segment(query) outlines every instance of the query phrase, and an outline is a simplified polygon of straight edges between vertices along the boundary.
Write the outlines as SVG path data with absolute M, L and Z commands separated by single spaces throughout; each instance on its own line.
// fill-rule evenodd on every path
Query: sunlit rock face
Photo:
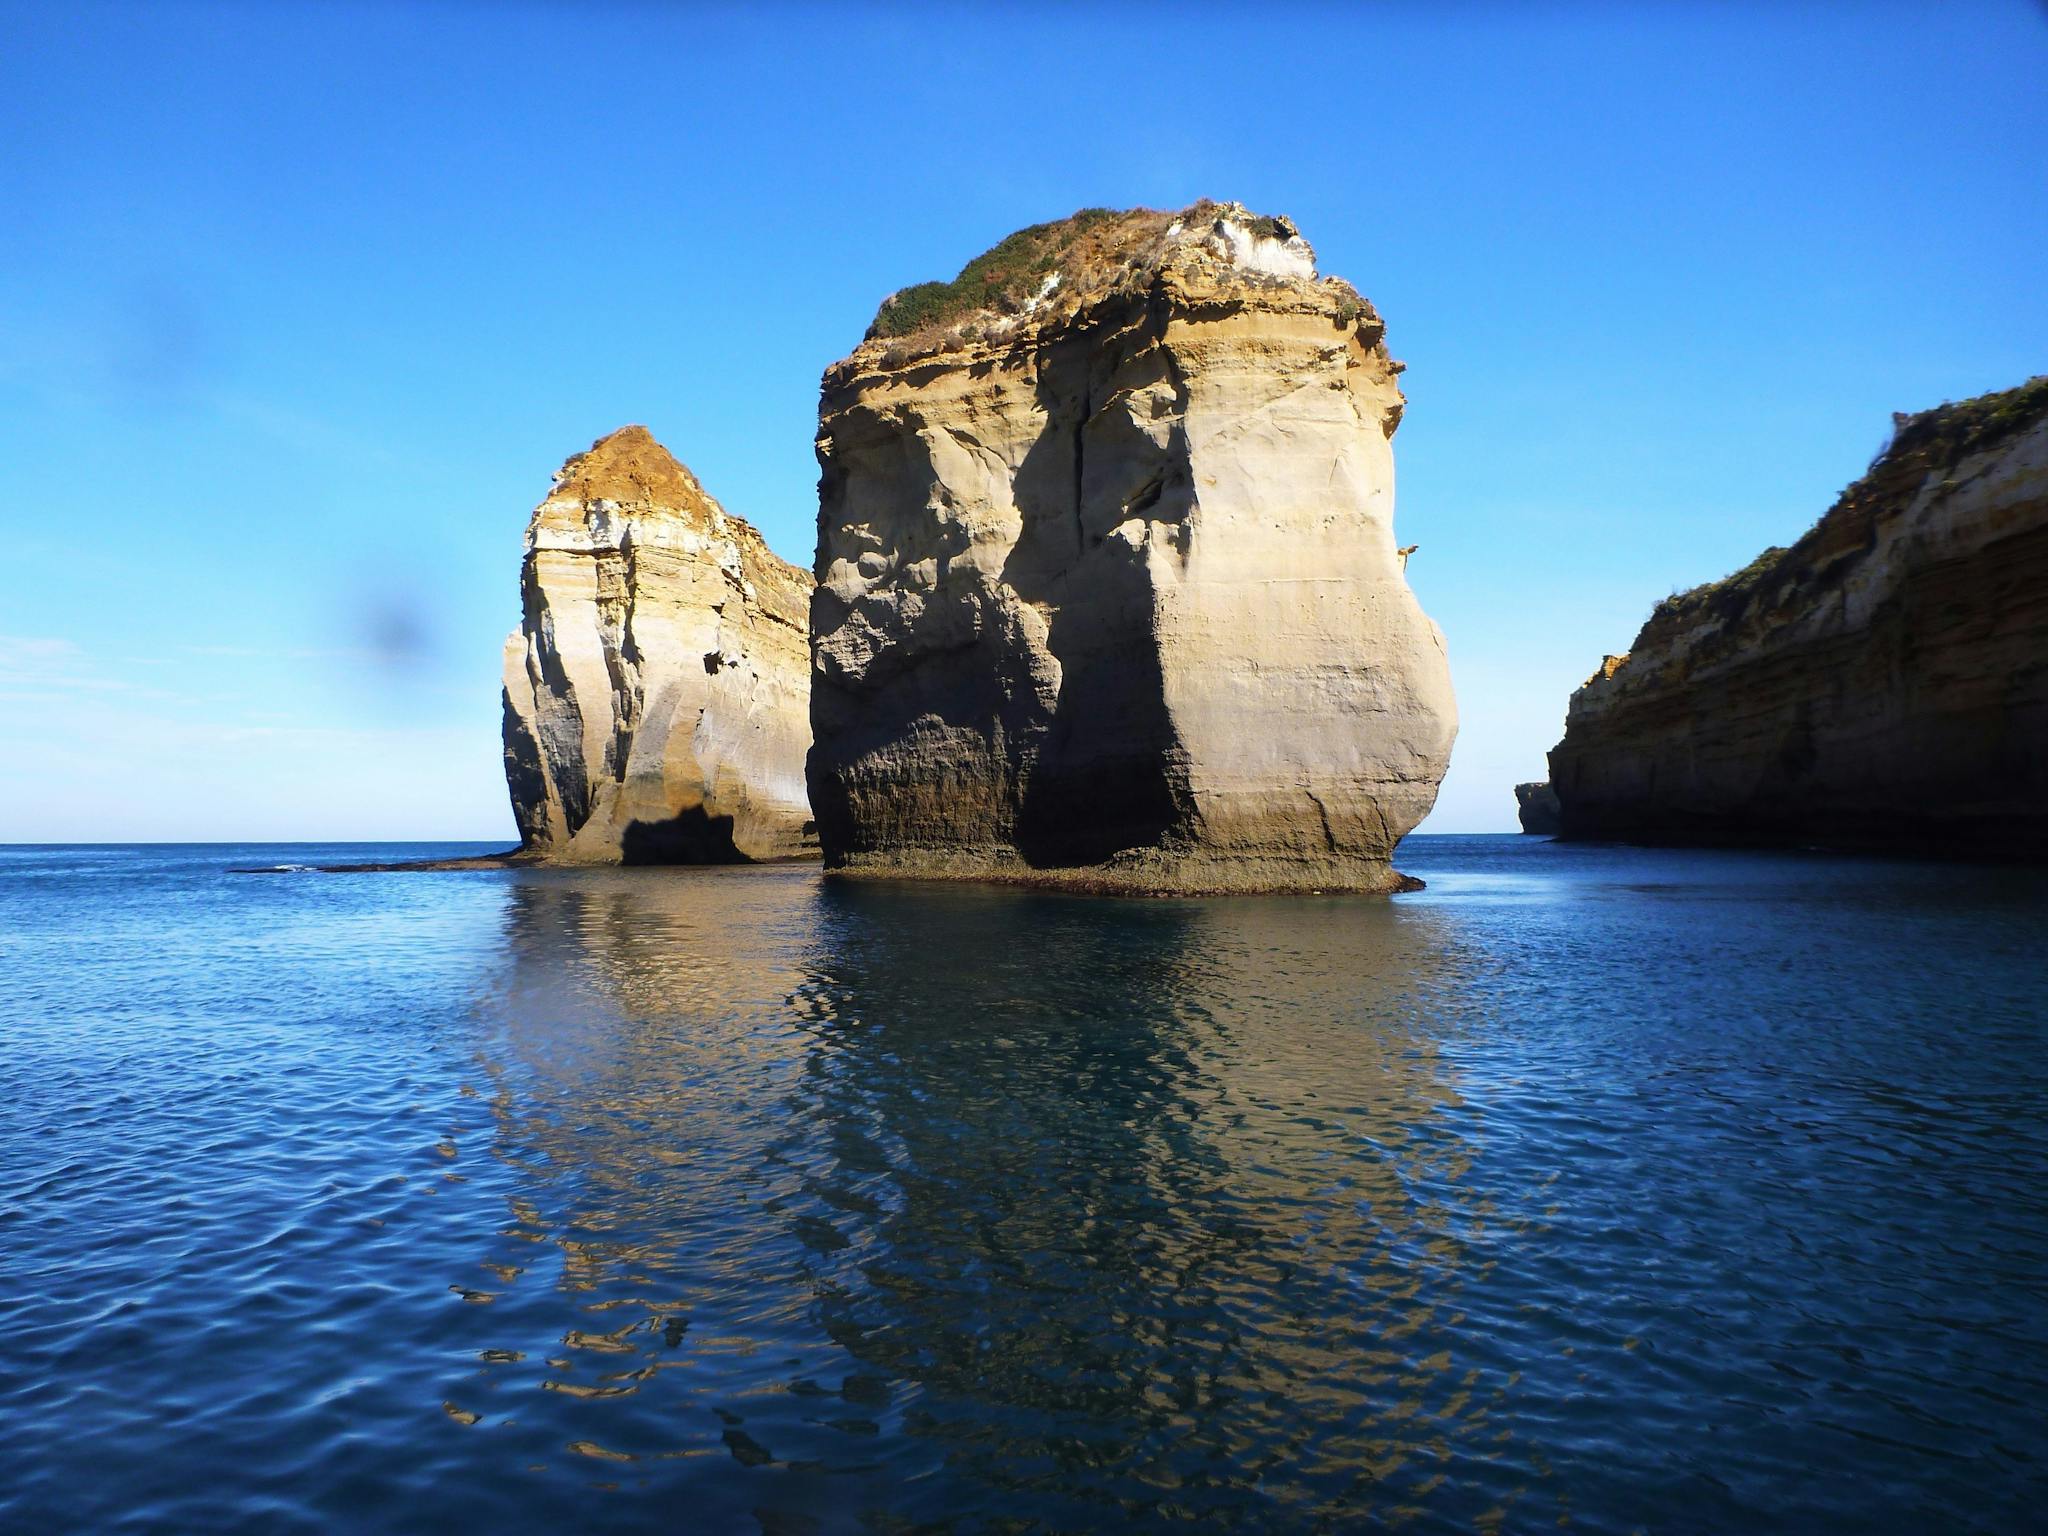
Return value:
M 1625 657 L 1610 657 L 1571 699 L 1564 738 L 1549 756 L 1565 836 L 1667 843 L 1806 843 L 1940 853 L 2048 857 L 2048 376 L 2020 388 L 1896 419 L 1892 445 L 1793 547 L 1768 549 L 1744 571 L 1660 603 Z
M 503 696 L 506 775 L 525 853 L 559 862 L 724 862 L 803 857 L 817 852 L 802 776 L 808 737 L 807 574 L 774 556 L 753 527 L 726 512 L 644 428 L 630 425 L 567 461 L 529 523 L 522 576 L 523 622 L 506 641 Z
M 1389 889 L 1393 846 L 1432 806 L 1456 730 L 1445 644 L 1408 589 L 1394 535 L 1392 437 L 1404 406 L 1378 314 L 1345 282 L 1315 277 L 1314 254 L 1292 225 L 1229 205 L 1201 204 L 1179 213 L 1093 211 L 1014 235 L 948 285 L 923 284 L 885 302 L 867 342 L 824 375 L 817 449 L 822 468 L 817 590 L 812 601 L 812 794 L 828 865 L 855 871 L 1028 878 L 1084 886 L 1140 890 Z

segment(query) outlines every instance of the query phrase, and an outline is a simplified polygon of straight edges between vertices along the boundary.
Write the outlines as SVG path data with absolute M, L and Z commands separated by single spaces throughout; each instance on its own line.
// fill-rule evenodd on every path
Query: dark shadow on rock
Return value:
M 1042 420 L 1010 482 L 1021 527 L 996 577 L 962 560 L 972 543 L 935 465 L 930 425 L 910 410 L 851 406 L 832 417 L 833 452 L 821 458 L 821 513 L 868 540 L 887 571 L 930 563 L 934 582 L 909 605 L 888 585 L 849 603 L 825 585 L 812 598 L 812 635 L 833 636 L 847 623 L 870 624 L 890 641 L 853 675 L 841 674 L 824 646 L 813 688 L 808 787 L 824 845 L 838 856 L 903 849 L 1013 849 L 1032 867 L 1096 865 L 1127 849 L 1158 846 L 1192 818 L 1183 751 L 1168 711 L 1158 645 L 1154 561 L 1185 557 L 1185 521 L 1194 501 L 1184 437 L 1185 388 L 1163 338 L 1165 302 L 1137 296 L 1121 312 L 1044 346 L 1033 368 Z M 922 512 L 895 504 L 909 486 L 931 498 Z
M 729 864 L 754 862 L 737 848 L 734 839 L 734 816 L 712 816 L 701 807 L 692 807 L 667 820 L 659 822 L 636 820 L 627 825 L 621 837 L 621 862 L 628 865 L 673 864 Z
M 1189 814 L 1182 755 L 1167 704 L 1157 634 L 1157 594 L 1149 561 L 1158 523 L 1181 533 L 1192 502 L 1182 421 L 1187 399 L 1171 355 L 1160 343 L 1161 318 L 1140 313 L 1129 328 L 1108 340 L 1094 333 L 1057 344 L 1040 369 L 1039 397 L 1048 424 L 1019 467 L 1014 488 L 1023 526 L 1002 578 L 1021 600 L 1050 610 L 1047 645 L 1062 669 L 1053 714 L 1037 738 L 1035 757 L 1022 766 L 1015 843 L 1024 860 L 1039 868 L 1100 864 L 1123 850 L 1157 846 Z M 1141 430 L 1126 402 L 1101 411 L 1101 403 L 1165 389 L 1174 396 L 1173 428 L 1164 447 Z M 1119 530 L 1135 524 L 1144 537 L 1135 545 Z
M 557 647 L 550 642 L 529 647 L 539 661 L 543 682 L 574 729 L 560 736 L 550 731 L 548 739 L 533 743 L 537 771 L 543 759 L 555 782 L 568 834 L 573 836 L 590 818 L 594 791 L 579 747 L 565 750 L 562 741 L 581 742 L 585 728 L 580 702 Z M 529 636 L 545 634 L 544 607 L 534 563 L 529 559 L 522 569 L 522 632 Z M 536 722 L 544 714 L 536 697 Z M 504 702 L 509 716 L 511 708 L 509 695 Z
M 523 847 L 543 842 L 547 836 L 546 814 L 547 782 L 540 743 L 514 709 L 509 690 L 501 689 L 503 757 L 513 812 Z
M 968 533 L 959 525 L 899 515 L 874 488 L 937 481 L 928 446 L 914 428 L 868 408 L 850 408 L 836 419 L 837 456 L 821 458 L 820 510 L 835 508 L 844 522 L 890 541 L 873 546 L 891 570 L 930 560 L 939 578 L 934 599 L 907 616 L 897 611 L 893 592 L 886 589 L 849 604 L 823 583 L 813 592 L 810 623 L 812 637 L 835 635 L 847 623 L 871 623 L 890 632 L 892 642 L 854 675 L 826 666 L 814 676 L 811 705 L 813 743 L 806 760 L 807 791 L 823 845 L 844 851 L 883 848 L 920 829 L 921 818 L 950 808 L 918 797 L 883 766 L 911 722 L 928 722 L 940 733 L 989 737 L 990 697 L 1005 692 L 1028 697 L 1030 681 L 993 669 L 977 636 L 984 623 L 995 619 L 984 593 L 952 564 L 969 549 Z M 971 821 L 986 797 L 956 791 L 944 795 L 956 813 Z M 845 462 L 864 458 L 882 466 L 849 479 Z M 972 786 L 983 763 L 963 761 L 956 767 L 963 783 Z

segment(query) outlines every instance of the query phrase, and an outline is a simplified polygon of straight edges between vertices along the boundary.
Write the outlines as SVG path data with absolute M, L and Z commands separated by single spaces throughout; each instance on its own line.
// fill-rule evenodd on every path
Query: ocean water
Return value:
M 2014 1531 L 2038 1518 L 2048 1478 L 2048 876 L 1804 856 L 1573 848 L 1525 838 L 1415 838 L 1399 862 L 1430 886 L 1403 898 L 1112 901 L 987 888 L 825 883 L 814 870 L 235 874 L 234 869 L 467 849 L 144 847 L 0 849 L 0 1529 L 11 1531 L 1472 1531 Z

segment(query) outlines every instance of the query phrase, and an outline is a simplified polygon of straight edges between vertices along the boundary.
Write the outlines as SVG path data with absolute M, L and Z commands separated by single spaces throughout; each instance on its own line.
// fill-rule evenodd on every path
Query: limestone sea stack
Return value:
M 802 778 L 808 731 L 807 573 L 775 557 L 752 525 L 726 512 L 644 427 L 629 425 L 568 460 L 529 522 L 522 573 L 523 621 L 504 648 L 504 749 L 509 788 L 525 855 L 551 861 L 585 863 L 726 862 L 804 857 L 817 853 Z
M 1377 312 L 1344 281 L 1317 277 L 1314 253 L 1290 222 L 1202 202 L 1180 212 L 1091 210 L 1015 233 L 946 283 L 924 283 L 885 300 L 865 342 L 823 376 L 817 449 L 822 475 L 812 646 L 810 791 L 828 868 L 909 875 L 1019 878 L 1115 891 L 1390 890 L 1392 848 L 1432 807 L 1456 730 L 1445 643 L 1408 588 L 1394 534 L 1392 436 L 1405 405 Z
M 1626 656 L 1612 658 L 1571 698 L 1565 735 L 1549 757 L 1565 837 L 1669 843 L 1807 844 L 1949 854 L 2048 857 L 2048 375 L 2019 388 L 1895 419 L 1891 445 L 1812 528 L 1788 548 L 1769 548 L 1740 573 L 1660 602 Z

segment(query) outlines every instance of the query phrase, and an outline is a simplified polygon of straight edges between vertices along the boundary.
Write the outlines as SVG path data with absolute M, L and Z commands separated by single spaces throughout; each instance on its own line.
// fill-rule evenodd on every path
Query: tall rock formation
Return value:
M 1805 843 L 1929 852 L 2048 856 L 2048 375 L 2020 388 L 1896 419 L 1892 444 L 1794 546 L 1767 550 L 1740 573 L 1661 602 L 1625 657 L 1612 657 L 1571 699 L 1564 738 L 1549 756 L 1565 836 L 1677 843 Z
M 505 643 L 504 740 L 508 784 L 526 855 L 558 862 L 699 863 L 803 857 L 817 852 L 802 778 L 808 731 L 807 573 L 773 556 L 754 527 L 725 511 L 643 427 L 629 425 L 567 461 L 528 525 L 522 574 L 523 622 Z
M 1392 435 L 1404 405 L 1377 313 L 1345 282 L 1317 277 L 1312 250 L 1289 222 L 1205 202 L 1178 213 L 1092 210 L 1011 236 L 947 284 L 925 283 L 886 300 L 864 345 L 824 374 L 817 449 L 822 469 L 817 591 L 813 599 L 810 788 L 828 865 L 857 871 L 1029 878 L 1096 888 L 1145 890 L 1390 889 L 1392 847 L 1431 808 L 1456 729 L 1444 640 L 1409 592 L 1393 533 Z

